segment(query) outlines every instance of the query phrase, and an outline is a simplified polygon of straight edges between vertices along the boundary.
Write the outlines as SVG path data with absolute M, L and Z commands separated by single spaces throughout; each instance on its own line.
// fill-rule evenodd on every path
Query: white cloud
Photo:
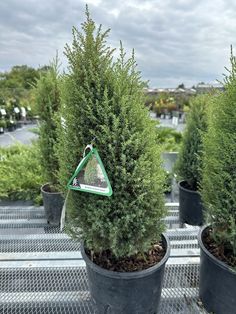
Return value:
M 5 70 L 16 64 L 28 64 L 34 66 L 46 64 L 54 57 L 57 49 L 65 67 L 66 62 L 63 52 L 65 44 L 71 42 L 71 29 L 73 25 L 79 26 L 84 19 L 85 2 L 89 4 L 90 11 L 97 24 L 103 24 L 105 28 L 112 28 L 109 43 L 114 47 L 119 47 L 119 40 L 123 41 L 124 46 L 129 52 L 134 48 L 136 52 L 136 58 L 145 80 L 150 79 L 150 86 L 169 87 L 174 87 L 183 82 L 190 86 L 200 81 L 210 82 L 216 79 L 221 79 L 221 75 L 228 63 L 230 51 L 230 45 L 236 46 L 236 38 L 234 32 L 236 28 L 236 3 L 232 0 L 200 0 L 196 1 L 192 0 L 160 1 L 152 0 L 148 1 L 128 0 L 87 0 L 45 1 L 27 0 L 23 1 L 9 0 L 0 2 L 0 67 Z

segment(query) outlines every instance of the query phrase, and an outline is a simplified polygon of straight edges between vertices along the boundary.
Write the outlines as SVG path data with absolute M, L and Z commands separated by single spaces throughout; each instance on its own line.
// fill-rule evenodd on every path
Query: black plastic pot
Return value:
M 61 216 L 62 209 L 64 202 L 64 200 L 61 192 L 48 192 L 49 188 L 49 184 L 47 183 L 41 187 L 41 192 L 43 197 L 43 201 L 45 213 L 46 218 L 49 224 L 55 225 L 59 225 Z
M 182 223 L 186 223 L 192 225 L 199 225 L 199 226 L 203 224 L 203 211 L 204 209 L 201 201 L 201 197 L 198 191 L 189 190 L 184 187 L 186 181 L 182 181 L 180 182 L 179 183 L 179 218 Z
M 236 314 L 236 271 L 231 268 L 227 265 L 219 260 L 210 253 L 206 248 L 202 240 L 203 236 L 209 227 L 203 227 L 200 231 L 198 237 L 200 248 L 200 275 L 199 294 L 204 306 L 209 313 L 222 314 Z
M 16 123 L 16 128 L 22 128 L 22 124 L 19 122 Z
M 15 130 L 15 128 L 13 124 L 12 126 L 8 126 L 7 130 L 8 128 L 8 132 L 11 132 Z
M 170 253 L 170 245 L 168 240 L 165 236 L 161 236 L 166 249 L 166 253 L 161 262 L 143 271 L 131 272 L 125 272 L 127 273 L 110 271 L 102 268 L 92 262 L 85 253 L 83 245 L 81 247 L 81 252 L 86 264 L 88 279 L 91 295 L 97 309 L 97 313 L 102 314 L 156 314 L 158 310 L 158 304 L 159 306 L 162 287 L 165 265 Z

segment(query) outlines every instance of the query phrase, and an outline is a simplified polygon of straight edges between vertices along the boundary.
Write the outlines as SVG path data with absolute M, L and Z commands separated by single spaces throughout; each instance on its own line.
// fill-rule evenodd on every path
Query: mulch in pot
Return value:
M 86 249 L 85 251 L 88 256 L 94 263 L 103 268 L 111 271 L 124 272 L 131 272 L 144 270 L 149 268 L 155 265 L 162 260 L 167 250 L 163 246 L 161 240 L 159 243 L 153 244 L 150 250 L 144 254 L 138 253 L 129 257 L 118 258 L 109 250 L 102 251 L 101 253 L 95 253 L 90 250 Z
M 219 260 L 231 267 L 236 268 L 236 256 L 234 256 L 233 251 L 230 245 L 225 244 L 220 246 L 216 243 L 212 236 L 212 230 L 210 227 L 205 233 L 203 236 L 203 241 L 204 245 L 209 252 Z

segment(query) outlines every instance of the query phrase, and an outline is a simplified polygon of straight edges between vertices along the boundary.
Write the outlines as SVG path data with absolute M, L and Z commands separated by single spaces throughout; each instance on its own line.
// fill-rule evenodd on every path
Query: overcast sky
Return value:
M 182 82 L 189 87 L 201 81 L 208 82 L 213 82 L 217 79 L 221 79 L 224 72 L 224 66 L 228 66 L 231 44 L 236 48 L 236 1 L 232 0 L 152 0 L 148 1 L 142 0 L 47 0 L 0 0 L 0 71 L 10 70 L 11 66 L 25 64 L 36 67 L 46 64 L 54 57 L 57 49 L 62 61 L 63 67 L 66 68 L 66 60 L 63 54 L 65 43 L 71 43 L 71 30 L 72 26 L 80 27 L 80 23 L 84 20 L 85 3 L 88 3 L 92 17 L 97 24 L 103 24 L 104 29 L 111 28 L 109 44 L 114 47 L 119 47 L 119 40 L 122 40 L 125 48 L 129 53 L 133 47 L 136 53 L 136 58 L 144 80 L 150 80 L 149 87 L 175 87 Z

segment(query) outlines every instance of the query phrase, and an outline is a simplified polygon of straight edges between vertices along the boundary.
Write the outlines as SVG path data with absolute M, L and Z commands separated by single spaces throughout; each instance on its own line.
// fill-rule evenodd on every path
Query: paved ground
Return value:
M 38 136 L 34 133 L 29 130 L 36 127 L 36 124 L 30 124 L 16 130 L 12 132 L 5 132 L 4 134 L 0 134 L 0 147 L 9 146 L 17 142 L 17 141 L 24 144 L 30 144 L 32 140 L 37 139 Z M 170 119 L 160 119 L 156 118 L 155 113 L 151 112 L 150 115 L 151 119 L 159 121 L 161 126 L 164 126 L 176 129 L 176 130 L 181 132 L 184 130 L 185 124 L 181 123 L 176 126 L 172 124 L 172 120 Z
M 36 127 L 36 124 L 29 124 L 31 125 L 26 125 L 21 128 L 14 130 L 16 131 L 10 132 L 5 132 L 4 134 L 0 134 L 0 147 L 6 147 L 12 145 L 17 142 L 19 142 L 25 144 L 29 144 L 33 141 L 31 140 L 37 139 L 38 136 L 34 133 L 29 130 Z
M 172 120 L 173 119 L 163 119 L 157 118 L 155 113 L 154 112 L 150 112 L 150 116 L 152 120 L 155 120 L 159 121 L 161 126 L 166 127 L 172 128 L 180 132 L 182 132 L 184 129 L 186 124 L 180 123 L 176 126 L 177 125 L 173 125 Z

